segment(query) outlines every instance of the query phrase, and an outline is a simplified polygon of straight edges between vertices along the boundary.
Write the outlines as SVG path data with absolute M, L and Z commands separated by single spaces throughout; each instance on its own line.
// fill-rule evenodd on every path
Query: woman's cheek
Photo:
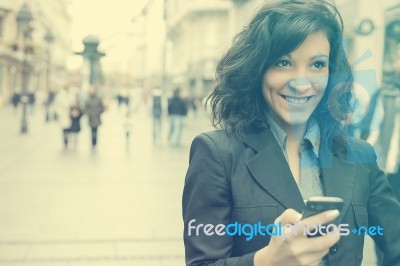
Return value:
M 271 70 L 267 72 L 264 79 L 264 84 L 265 84 L 264 88 L 268 88 L 269 90 L 278 91 L 285 87 L 290 78 L 284 73 L 277 71 L 276 71 Z
M 326 75 L 327 76 L 322 76 L 314 78 L 311 79 L 311 82 L 317 85 L 317 90 L 320 92 L 324 92 L 327 86 L 328 82 L 328 76 Z

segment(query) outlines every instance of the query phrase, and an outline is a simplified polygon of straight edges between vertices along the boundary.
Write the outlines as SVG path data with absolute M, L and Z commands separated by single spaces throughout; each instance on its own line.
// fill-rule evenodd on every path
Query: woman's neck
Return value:
M 302 124 L 300 125 L 288 125 L 286 129 L 285 127 L 284 129 L 287 134 L 287 136 L 286 145 L 288 149 L 292 149 L 300 151 L 300 146 L 304 137 L 306 130 L 307 125 L 306 124 Z
M 303 124 L 294 124 L 296 125 L 286 123 L 286 122 L 279 118 L 276 114 L 269 112 L 269 115 L 275 122 L 287 135 L 286 143 L 286 147 L 293 151 L 296 150 L 300 151 L 300 146 L 306 132 L 307 126 L 307 122 Z

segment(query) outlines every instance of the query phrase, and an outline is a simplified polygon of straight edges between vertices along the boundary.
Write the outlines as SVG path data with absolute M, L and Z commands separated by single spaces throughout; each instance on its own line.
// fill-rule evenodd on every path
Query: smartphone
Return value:
M 336 209 L 340 212 L 343 206 L 343 199 L 342 199 L 338 197 L 310 197 L 306 202 L 305 207 L 303 210 L 302 215 L 302 219 L 304 219 L 314 215 L 328 210 L 332 210 Z

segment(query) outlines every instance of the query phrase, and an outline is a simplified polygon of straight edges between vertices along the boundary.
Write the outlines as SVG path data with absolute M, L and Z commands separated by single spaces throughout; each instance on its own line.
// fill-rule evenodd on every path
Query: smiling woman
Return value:
M 288 134 L 286 150 L 291 171 L 297 183 L 300 183 L 300 168 L 298 154 L 299 147 L 302 139 L 305 134 L 308 120 L 319 104 L 325 92 L 328 83 L 329 71 L 328 67 L 329 63 L 330 45 L 325 33 L 313 33 L 307 37 L 304 41 L 297 49 L 290 53 L 281 57 L 278 61 L 269 68 L 264 75 L 262 90 L 266 102 L 268 115 Z
M 304 132 L 306 122 L 313 112 L 323 97 L 328 81 L 329 70 L 328 67 L 330 46 L 325 34 L 321 33 L 317 34 L 313 34 L 306 38 L 299 48 L 287 55 L 285 55 L 265 72 L 263 86 L 263 94 L 266 100 L 268 107 L 268 112 L 281 127 L 285 129 L 292 125 L 297 125 L 302 127 Z
M 295 265 L 361 265 L 364 236 L 350 235 L 340 238 L 338 234 L 326 235 L 310 238 L 301 233 L 284 238 L 261 231 L 249 240 L 244 236 L 220 233 L 210 234 L 210 226 L 204 228 L 204 234 L 191 234 L 193 220 L 199 225 L 213 225 L 244 224 L 255 225 L 273 223 L 287 225 L 345 224 L 357 230 L 368 224 L 384 228 L 385 236 L 377 235 L 373 237 L 377 245 L 385 253 L 382 265 L 388 266 L 400 265 L 400 226 L 392 222 L 400 217 L 400 204 L 395 198 L 385 175 L 377 166 L 375 152 L 369 144 L 349 137 L 346 133 L 344 121 L 351 110 L 350 106 L 353 83 L 353 76 L 342 46 L 342 23 L 340 15 L 334 5 L 324 0 L 278 0 L 265 5 L 236 37 L 231 47 L 218 64 L 216 85 L 208 100 L 212 110 L 212 121 L 217 130 L 201 134 L 194 139 L 190 153 L 190 162 L 186 177 L 182 203 L 185 228 L 184 236 L 187 265 L 238 265 L 242 266 Z M 304 208 L 304 201 L 315 196 L 340 197 L 344 203 L 341 210 L 331 210 L 301 220 L 301 213 Z

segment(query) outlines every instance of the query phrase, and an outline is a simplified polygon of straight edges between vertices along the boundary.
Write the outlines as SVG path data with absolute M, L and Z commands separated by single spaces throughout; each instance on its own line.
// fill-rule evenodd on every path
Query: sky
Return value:
M 73 40 L 73 51 L 83 51 L 82 39 L 88 35 L 96 35 L 100 40 L 100 45 L 99 50 L 106 53 L 106 57 L 102 58 L 102 66 L 105 71 L 114 69 L 123 71 L 126 70 L 127 66 L 132 55 L 133 40 L 131 36 L 133 31 L 134 25 L 131 20 L 140 12 L 146 0 L 70 0 L 70 14 L 72 18 L 72 27 L 71 32 Z M 69 69 L 75 69 L 79 67 L 81 60 L 78 56 L 72 56 L 68 62 Z

